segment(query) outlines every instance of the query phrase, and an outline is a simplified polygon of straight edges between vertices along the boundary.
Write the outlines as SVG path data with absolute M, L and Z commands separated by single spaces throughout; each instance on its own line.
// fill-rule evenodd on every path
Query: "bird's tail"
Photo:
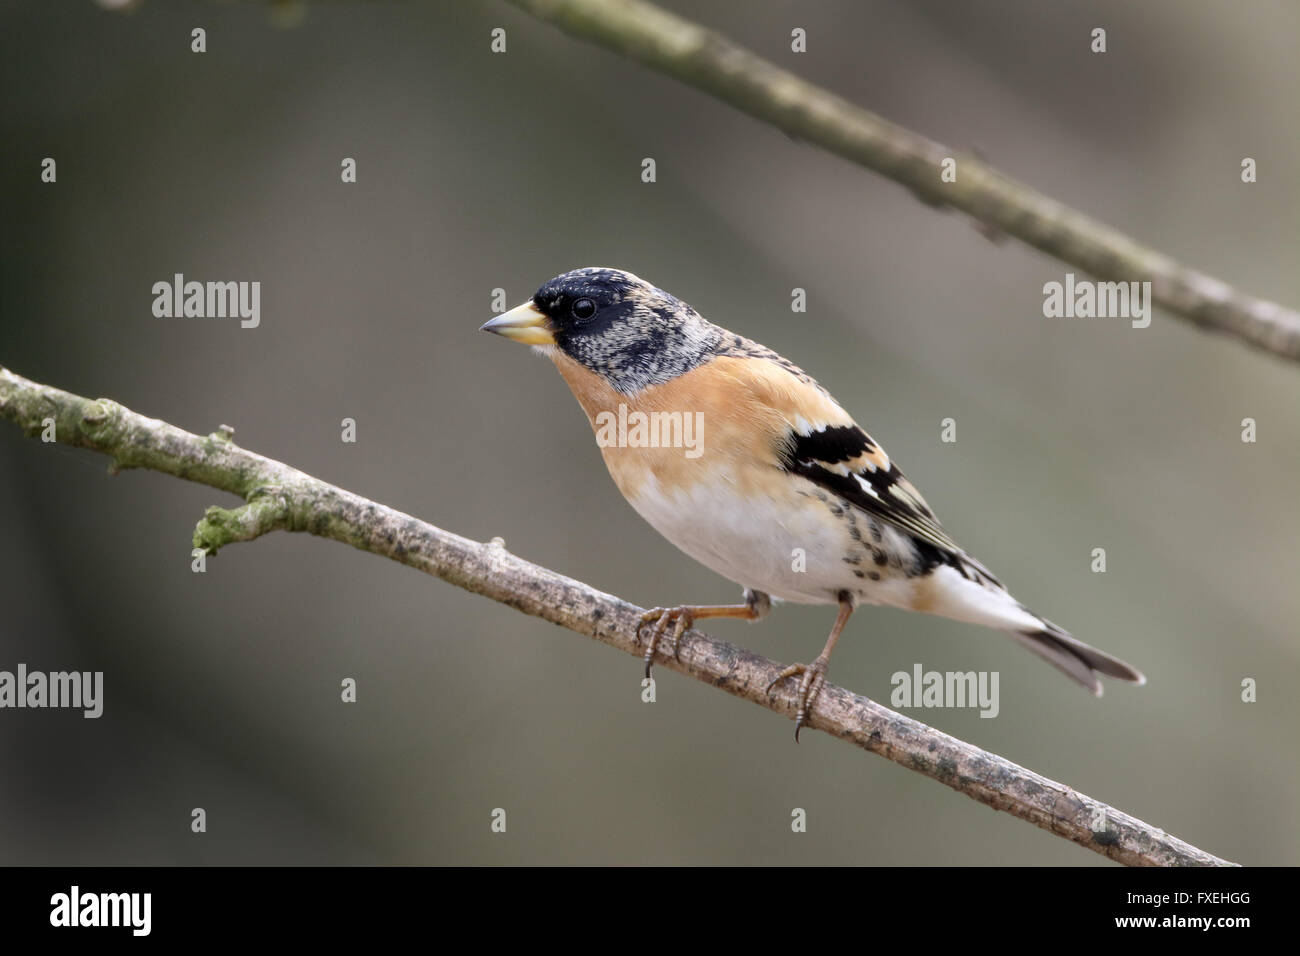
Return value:
M 1096 696 L 1102 696 L 1103 690 L 1098 674 L 1142 685 L 1146 683 L 1146 678 L 1140 671 L 1123 661 L 1081 641 L 1052 623 L 1040 618 L 1044 626 L 1040 629 L 1007 631 L 1016 641 L 1042 657 L 1088 689 Z
M 1145 683 L 1145 677 L 1130 665 L 1077 639 L 1061 628 L 1031 611 L 1014 598 L 981 564 L 963 553 L 959 566 L 941 566 L 933 573 L 925 605 L 913 608 L 1003 631 L 1087 688 L 1096 696 L 1102 696 L 1102 686 L 1098 674 L 1140 684 Z

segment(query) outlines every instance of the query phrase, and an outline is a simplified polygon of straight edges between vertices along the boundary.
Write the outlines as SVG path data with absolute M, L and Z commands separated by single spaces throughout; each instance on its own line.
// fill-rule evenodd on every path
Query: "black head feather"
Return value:
M 533 296 L 533 304 L 548 317 L 557 348 L 606 380 L 619 392 L 630 395 L 648 386 L 662 384 L 707 361 L 715 352 L 724 332 L 708 322 L 684 302 L 625 271 L 606 268 L 583 268 L 555 277 L 543 285 Z

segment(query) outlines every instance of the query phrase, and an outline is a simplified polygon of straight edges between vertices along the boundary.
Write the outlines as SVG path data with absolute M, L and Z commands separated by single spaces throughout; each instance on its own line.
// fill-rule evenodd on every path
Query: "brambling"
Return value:
M 807 604 L 838 604 L 838 614 L 824 648 L 812 664 L 792 664 L 770 686 L 799 675 L 796 738 L 825 680 L 830 654 L 858 603 L 884 605 L 935 614 L 1004 631 L 1100 697 L 1099 674 L 1141 684 L 1146 680 L 1134 667 L 1077 639 L 1020 604 L 995 577 L 948 536 L 923 498 L 882 449 L 819 384 L 793 363 L 769 349 L 710 323 L 686 303 L 625 271 L 585 267 L 550 279 L 525 303 L 487 322 L 481 329 L 533 346 L 553 361 L 591 422 L 611 477 L 634 509 L 677 548 L 744 588 L 743 605 L 655 607 L 642 620 L 654 623 L 645 654 L 647 674 L 660 639 L 668 634 L 674 655 L 684 631 L 700 618 L 762 619 L 774 599 Z

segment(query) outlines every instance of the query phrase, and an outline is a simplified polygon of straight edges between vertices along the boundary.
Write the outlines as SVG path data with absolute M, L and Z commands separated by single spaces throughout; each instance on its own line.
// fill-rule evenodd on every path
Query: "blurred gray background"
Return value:
M 1044 320 L 1041 286 L 1073 269 L 1013 242 L 990 244 L 961 216 L 932 211 L 895 184 L 788 138 L 687 87 L 568 37 L 503 3 L 314 3 L 296 28 L 278 27 L 261 4 L 150 2 L 125 16 L 82 2 L 4 4 L 0 362 L 23 375 L 206 433 L 228 422 L 240 444 L 471 538 L 503 536 L 513 552 L 641 604 L 730 602 L 737 589 L 678 552 L 636 517 L 606 475 L 587 423 L 552 366 L 477 330 L 499 286 L 517 303 L 553 274 L 586 264 L 627 267 L 811 370 L 902 464 L 954 535 L 1037 610 L 1147 671 L 1147 688 L 1114 685 L 1100 702 L 994 631 L 870 607 L 857 614 L 832 663 L 831 680 L 886 702 L 895 670 L 999 670 L 1002 713 L 907 712 L 1243 864 L 1300 863 L 1297 676 L 1300 369 L 1157 313 L 1146 331 L 1113 320 Z M 411 570 L 321 539 L 280 534 L 223 551 L 201 576 L 190 572 L 189 536 L 204 507 L 234 499 L 157 473 L 106 475 L 104 458 L 28 440 L 0 425 L 0 667 L 105 670 L 106 714 L 0 711 L 0 861 L 7 863 L 738 863 L 1106 865 L 1102 859 L 908 771 L 812 732 L 796 747 L 788 720 L 661 670 L 656 704 L 640 702 L 640 662 Z M 1287 2 L 684 2 L 667 4 L 870 109 L 958 149 L 976 148 L 1010 174 L 1254 295 L 1300 304 L 1297 7 Z M 174 275 L 262 282 L 262 325 L 152 317 L 152 285 Z M 782 661 L 812 659 L 831 625 L 830 609 L 785 606 L 760 625 L 721 621 L 708 630 Z M 1100 24 L 1110 35 L 1105 56 L 1088 52 L 1088 32 Z M 808 29 L 808 54 L 788 51 L 792 26 Z M 358 679 L 359 703 L 338 702 L 342 677 Z M 508 54 L 489 53 L 489 30 L 507 28 Z M 341 158 L 358 159 L 359 183 L 339 183 Z M 1240 183 L 1241 157 L 1258 159 L 1259 183 Z M 38 182 L 43 157 L 58 159 L 57 185 Z M 190 833 L 190 808 L 207 809 L 209 833 Z M 341 418 L 358 420 L 358 444 L 339 442 Z M 207 28 L 208 53 L 189 52 L 192 27 Z M 808 313 L 790 313 L 792 287 L 808 289 Z M 790 833 L 791 808 L 808 811 L 808 833 Z M 658 160 L 658 183 L 639 182 L 644 156 Z M 494 807 L 508 810 L 508 834 L 489 832 Z M 1092 548 L 1107 548 L 1108 573 L 1089 571 Z M 1244 677 L 1259 680 L 1259 702 L 1239 701 Z M 1240 442 L 1245 416 L 1258 420 L 1258 444 Z M 952 416 L 959 441 L 940 442 L 940 420 Z

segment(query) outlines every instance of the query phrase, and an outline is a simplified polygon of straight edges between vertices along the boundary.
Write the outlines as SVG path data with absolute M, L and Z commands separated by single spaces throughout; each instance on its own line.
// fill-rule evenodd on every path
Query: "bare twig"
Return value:
M 108 399 L 92 400 L 27 380 L 0 367 L 0 415 L 33 436 L 47 432 L 52 421 L 57 442 L 103 453 L 111 458 L 110 471 L 143 467 L 239 495 L 247 503 L 234 509 L 209 508 L 193 533 L 193 546 L 214 554 L 226 544 L 251 540 L 272 530 L 304 531 L 387 557 L 639 657 L 639 607 L 510 554 L 499 539 L 485 544 L 471 541 L 234 445 L 229 427 L 204 437 L 131 411 Z M 1131 865 L 1232 865 L 1079 792 L 828 683 L 820 694 L 807 724 L 939 781 L 995 809 L 1002 810 L 1117 861 Z M 795 703 L 788 689 L 769 695 L 764 689 L 782 668 L 778 663 L 692 629 L 682 638 L 680 662 L 660 654 L 657 663 L 794 719 Z
M 974 154 L 960 153 L 861 108 L 765 60 L 727 38 L 642 0 L 509 0 L 517 6 L 579 38 L 605 46 L 716 97 L 768 124 L 903 184 L 929 205 L 954 207 L 973 217 L 988 234 L 1007 234 L 1106 281 L 1150 281 L 1153 300 L 1171 313 L 1204 329 L 1230 334 L 1256 347 L 1291 360 L 1300 360 L 1300 314 L 1276 303 L 1248 296 L 998 172 Z M 940 182 L 940 163 L 947 157 L 958 159 L 956 182 Z

